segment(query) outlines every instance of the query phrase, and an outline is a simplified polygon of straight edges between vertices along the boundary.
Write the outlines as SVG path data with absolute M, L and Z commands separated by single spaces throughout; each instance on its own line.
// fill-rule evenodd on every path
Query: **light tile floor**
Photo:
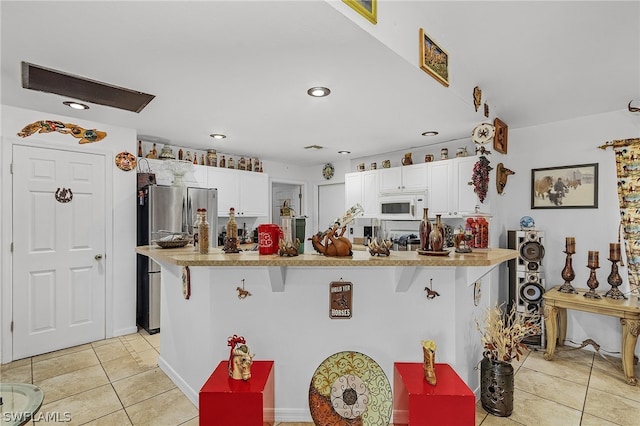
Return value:
M 35 422 L 40 425 L 151 425 L 155 426 L 198 425 L 198 411 L 165 374 L 157 366 L 160 343 L 160 334 L 150 335 L 143 330 L 138 333 L 96 342 L 16 361 L 0 366 L 0 382 L 34 383 L 44 390 L 45 398 L 40 413 L 71 413 L 71 421 L 58 423 L 49 421 Z M 578 426 L 633 425 L 640 424 L 640 386 L 634 387 L 625 384 L 620 359 L 602 356 L 586 350 L 571 350 L 558 353 L 552 362 L 544 361 L 541 352 L 532 351 L 516 363 L 514 410 L 510 417 L 504 418 L 487 415 L 480 403 L 476 404 L 476 425 L 490 426 L 495 425 Z M 313 426 L 313 423 L 278 423 L 278 426 Z M 640 377 L 640 367 L 636 366 L 636 375 Z

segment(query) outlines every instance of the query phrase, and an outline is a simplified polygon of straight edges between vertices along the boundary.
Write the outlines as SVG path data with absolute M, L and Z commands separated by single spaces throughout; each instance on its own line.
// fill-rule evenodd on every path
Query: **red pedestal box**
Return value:
M 426 382 L 422 363 L 394 363 L 394 425 L 408 425 L 412 426 L 427 425 L 453 425 L 458 426 L 475 425 L 475 395 L 448 364 L 435 364 L 437 382 L 434 387 Z
M 228 361 L 222 361 L 200 390 L 199 397 L 199 424 L 205 426 L 271 426 L 275 425 L 274 400 L 274 361 L 254 361 L 251 368 L 252 378 L 246 381 L 229 378 L 228 369 Z

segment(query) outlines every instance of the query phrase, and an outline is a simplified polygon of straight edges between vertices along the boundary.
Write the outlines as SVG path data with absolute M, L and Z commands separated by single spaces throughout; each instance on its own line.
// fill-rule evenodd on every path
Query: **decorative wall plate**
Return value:
M 334 175 L 335 171 L 334 166 L 330 163 L 326 163 L 323 168 L 322 173 L 324 178 L 328 180 L 330 180 Z
M 478 144 L 484 144 L 492 141 L 495 133 L 495 129 L 493 125 L 489 123 L 482 123 L 474 128 L 471 136 L 473 141 Z
M 137 164 L 137 160 L 135 156 L 131 153 L 124 151 L 126 152 L 121 152 L 116 155 L 115 159 L 115 163 L 118 168 L 124 171 L 129 171 L 135 169 Z
M 391 417 L 393 401 L 390 383 L 380 366 L 373 359 L 361 353 L 349 351 L 334 354 L 324 360 L 317 368 L 312 378 L 309 390 L 309 402 L 311 414 L 315 424 L 324 425 L 349 426 L 353 425 L 374 426 L 388 426 Z

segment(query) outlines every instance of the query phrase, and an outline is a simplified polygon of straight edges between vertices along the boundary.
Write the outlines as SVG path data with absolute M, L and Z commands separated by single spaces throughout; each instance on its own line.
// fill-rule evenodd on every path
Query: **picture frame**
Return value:
M 495 151 L 503 154 L 507 154 L 508 142 L 508 126 L 503 121 L 496 117 L 494 120 L 494 126 L 495 130 L 493 142 L 493 147 Z
M 423 28 L 420 28 L 419 33 L 419 38 L 420 42 L 419 46 L 420 60 L 420 68 L 429 74 L 447 88 L 449 85 L 449 77 L 448 52 L 435 42 L 435 40 L 426 33 Z
M 584 164 L 531 169 L 531 209 L 555 209 L 578 208 L 598 208 L 598 163 Z
M 357 12 L 368 20 L 373 24 L 377 24 L 377 0 L 343 0 L 344 4 L 345 3 Z

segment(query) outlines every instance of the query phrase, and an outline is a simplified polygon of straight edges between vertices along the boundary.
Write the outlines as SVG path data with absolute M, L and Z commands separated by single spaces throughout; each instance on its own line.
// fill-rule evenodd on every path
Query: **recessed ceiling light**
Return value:
M 351 153 L 351 152 L 346 150 L 342 150 L 337 152 L 339 153 L 337 154 L 346 155 Z
M 435 131 L 426 131 L 422 133 L 422 136 L 435 136 L 439 134 L 439 132 Z
M 212 133 L 214 134 L 210 134 L 210 138 L 211 137 L 215 139 L 222 139 L 226 138 L 226 135 L 222 134 Z
M 64 101 L 63 104 L 71 108 L 79 110 L 84 110 L 89 109 L 89 106 L 86 105 L 78 102 L 70 101 Z
M 324 97 L 329 95 L 331 91 L 328 88 L 324 87 L 313 87 L 309 89 L 308 90 L 307 92 L 310 96 L 315 97 Z

